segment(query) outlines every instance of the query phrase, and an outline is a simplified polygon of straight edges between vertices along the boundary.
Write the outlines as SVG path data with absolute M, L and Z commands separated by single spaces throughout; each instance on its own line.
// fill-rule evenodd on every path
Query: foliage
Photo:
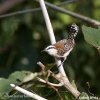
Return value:
M 79 95 L 79 100 L 83 100 L 81 99 L 85 100 L 89 100 L 89 98 L 87 94 L 83 92 L 82 92 L 80 96 Z
M 28 82 L 36 77 L 36 73 L 32 74 L 34 73 L 27 71 L 17 71 L 15 72 L 10 75 L 9 76 L 7 79 L 3 78 L 0 78 L 0 99 L 5 99 L 13 97 L 13 95 L 16 95 L 17 93 L 18 92 L 14 92 L 11 87 L 10 84 L 13 83 L 17 85 L 21 85 L 27 82 Z M 31 78 L 30 80 L 30 76 L 32 76 Z M 30 84 L 29 82 L 28 85 Z
M 83 26 L 82 28 L 84 35 L 85 40 L 90 44 L 97 48 L 98 49 L 100 49 L 100 33 L 99 35 L 100 31 L 100 27 L 99 25 L 98 29 L 91 28 L 89 27 Z

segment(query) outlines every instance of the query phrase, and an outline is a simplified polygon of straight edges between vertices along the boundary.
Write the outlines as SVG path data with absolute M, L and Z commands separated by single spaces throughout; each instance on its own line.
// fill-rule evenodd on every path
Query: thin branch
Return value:
M 63 6 L 70 3 L 76 2 L 78 0 L 66 0 L 64 1 L 59 4 L 56 5 L 58 6 Z
M 41 67 L 42 71 L 44 71 L 45 67 L 40 61 L 36 63 Z
M 57 88 L 55 87 L 60 87 L 64 85 L 62 83 L 56 84 L 46 81 L 38 77 L 37 76 L 38 81 L 43 82 L 41 83 L 45 83 L 55 90 L 60 98 L 60 100 L 63 100 Z
M 97 25 L 99 26 L 100 24 L 100 22 L 96 20 L 90 18 L 76 13 L 66 9 L 59 7 L 48 2 L 45 2 L 47 6 L 57 11 L 71 16 L 76 18 L 87 22 L 92 24 Z M 3 18 L 12 16 L 21 14 L 33 12 L 42 10 L 40 9 L 42 8 L 35 8 L 37 9 L 36 11 L 34 7 L 33 9 L 30 9 L 19 11 L 6 14 L 0 15 L 0 18 Z M 37 1 L 39 0 L 34 0 Z M 59 3 L 59 5 L 60 5 L 60 4 Z
M 44 80 L 38 77 L 37 76 L 37 80 L 43 83 L 48 83 L 46 84 L 54 86 L 59 87 L 64 85 L 61 83 L 57 84 L 49 82 L 47 81 L 49 80 Z M 46 66 L 39 61 L 39 62 L 36 63 L 41 67 L 42 71 L 44 71 Z M 50 74 L 51 74 L 50 70 L 49 73 Z M 50 75 L 49 74 L 49 76 L 50 76 Z
M 73 87 L 71 83 L 69 82 L 68 78 L 63 76 L 61 73 L 55 74 L 51 71 L 49 69 L 48 71 L 52 77 L 53 77 L 60 82 L 59 84 L 55 84 L 44 80 L 42 79 L 40 79 L 38 80 L 44 83 L 46 83 L 51 86 L 57 86 L 55 87 L 59 86 L 63 86 L 76 98 L 78 98 L 80 94 L 80 93 L 77 89 Z M 46 65 L 44 65 L 41 63 L 44 67 Z M 48 84 L 49 83 L 51 84 Z
M 29 9 L 18 11 L 13 12 L 11 13 L 0 15 L 0 18 L 3 18 L 13 16 L 21 14 L 30 13 L 31 12 L 40 11 L 42 9 L 40 8 L 32 8 L 34 9 Z
M 64 87 L 77 99 L 79 97 L 80 93 L 77 89 L 73 87 L 71 83 L 69 82 L 67 78 L 62 76 L 60 73 L 56 75 L 53 73 L 52 72 L 52 76 L 57 79 L 60 83 L 64 84 Z
M 13 12 L 5 14 L 0 15 L 0 18 L 4 18 L 17 15 L 28 13 L 32 12 L 41 11 L 41 10 L 40 6 L 39 8 L 34 8 L 23 10 Z M 66 1 L 59 3 L 61 4 L 57 4 L 57 6 L 63 6 L 63 5 L 71 3 L 77 1 L 75 0 L 68 0 L 70 1 Z
M 83 20 L 90 23 L 94 25 L 98 25 L 99 27 L 100 23 L 100 22 L 90 18 L 76 13 L 63 8 L 57 6 L 45 1 L 45 4 L 53 9 L 61 12 L 72 16 L 79 19 Z
M 45 1 L 45 4 L 49 7 L 57 11 L 67 14 L 71 16 L 85 21 L 94 25 L 95 25 L 99 26 L 100 24 L 100 22 L 96 20 L 90 18 L 76 13 L 71 11 L 57 6 Z M 35 0 L 37 1 L 39 0 Z
M 47 28 L 50 39 L 51 43 L 52 44 L 56 43 L 56 42 L 53 30 L 49 17 L 47 10 L 45 5 L 44 0 L 39 0 L 40 5 L 42 10 L 45 21 Z
M 60 87 L 64 85 L 61 83 L 57 84 L 46 81 L 38 77 L 37 76 L 37 80 L 43 83 L 47 83 L 47 84 L 52 86 L 59 87 Z
M 51 85 L 49 86 L 54 89 L 58 95 L 60 99 L 60 100 L 64 100 L 63 99 L 59 92 L 57 88 Z
M 59 72 L 61 77 L 58 78 L 58 81 L 63 84 L 64 84 L 65 88 L 71 93 L 72 93 L 75 98 L 78 98 L 80 94 L 80 93 L 77 89 L 72 86 L 67 77 L 65 73 L 64 69 L 61 63 L 61 61 L 56 59 L 57 65 L 61 65 L 61 66 L 58 67 Z M 51 41 L 51 45 L 52 44 L 56 42 L 53 30 L 49 17 L 47 10 L 45 5 L 44 0 L 39 0 L 39 1 L 43 14 L 46 24 L 48 31 L 49 36 Z
M 16 84 L 10 84 L 11 87 L 20 92 L 34 99 L 39 100 L 48 100 L 36 94 L 34 94 L 31 92 L 24 89 L 20 87 L 15 85 Z
M 64 85 L 61 83 L 57 84 L 49 82 L 48 80 L 44 80 L 38 77 L 37 76 L 37 80 L 48 85 L 55 90 L 60 98 L 60 100 L 63 100 L 57 88 L 55 87 L 60 87 Z M 42 68 L 40 69 L 44 69 L 41 71 L 44 71 L 46 66 L 44 65 L 39 61 L 37 64 Z M 48 73 L 50 74 L 49 77 L 51 75 L 51 71 L 49 69 Z

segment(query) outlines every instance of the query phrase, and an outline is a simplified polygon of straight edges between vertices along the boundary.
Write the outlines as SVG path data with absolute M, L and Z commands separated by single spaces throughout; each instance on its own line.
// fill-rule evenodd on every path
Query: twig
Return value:
M 56 75 L 52 72 L 49 70 L 48 71 L 52 77 L 53 77 L 60 82 L 59 84 L 55 84 L 44 80 L 40 78 L 36 78 L 38 79 L 38 81 L 45 83 L 46 83 L 51 86 L 55 86 L 57 87 L 64 86 L 71 94 L 72 92 L 72 95 L 76 98 L 78 98 L 80 94 L 80 93 L 77 89 L 73 87 L 71 83 L 69 81 L 67 77 L 65 77 L 60 73 L 56 74 Z M 41 62 L 42 66 L 44 66 L 46 65 L 43 65 Z M 40 64 L 40 66 L 41 66 L 41 65 Z
M 41 82 L 46 83 L 50 85 L 58 87 L 63 86 L 63 84 L 61 83 L 57 84 L 49 82 L 47 81 L 49 80 L 44 80 L 38 77 L 37 76 L 37 80 Z M 44 63 L 43 65 L 40 61 L 36 63 L 43 69 L 44 72 L 45 67 Z M 48 72 L 51 74 L 51 71 Z
M 88 87 L 87 86 L 88 90 L 88 93 L 93 96 L 95 95 L 91 92 L 90 91 L 90 86 L 89 82 L 86 82 L 86 83 Z
M 41 83 L 45 83 L 55 90 L 60 98 L 60 100 L 63 100 L 57 88 L 55 87 L 60 87 L 64 85 L 62 83 L 56 84 L 46 81 L 38 77 L 37 76 L 38 81 L 43 82 Z
M 17 15 L 28 13 L 39 11 L 41 11 L 41 10 L 40 6 L 39 8 L 34 8 L 22 10 L 9 13 L 0 15 L 0 18 L 4 18 Z M 59 3 L 61 4 L 57 4 L 57 6 L 63 6 L 63 5 L 71 3 L 77 1 L 75 0 L 68 0 L 70 1 L 66 1 Z
M 37 76 L 37 80 L 48 85 L 55 90 L 60 98 L 60 100 L 63 100 L 57 88 L 55 87 L 60 87 L 64 85 L 61 83 L 57 83 L 59 84 L 52 83 L 47 80 L 44 80 L 38 77 Z M 41 67 L 42 71 L 45 71 L 45 65 L 43 65 L 40 61 L 36 63 Z M 51 75 L 51 71 L 48 71 L 50 75 Z
M 60 87 L 64 85 L 61 83 L 57 84 L 46 81 L 38 77 L 37 76 L 37 80 L 43 83 L 47 83 L 49 85 L 55 86 L 56 87 Z
M 57 6 L 61 6 L 71 3 L 78 1 L 76 0 L 66 0 L 64 1 L 59 4 L 57 4 Z
M 44 71 L 45 67 L 40 61 L 36 63 L 41 67 L 42 71 Z
M 10 86 L 14 88 L 16 90 L 32 98 L 38 100 L 48 100 L 36 94 L 34 94 L 31 92 L 24 89 L 20 87 L 15 85 L 16 84 L 10 84 Z
M 32 8 L 34 9 L 29 9 L 18 11 L 13 12 L 11 13 L 0 15 L 0 18 L 3 18 L 13 16 L 21 14 L 30 13 L 31 12 L 40 11 L 42 9 L 40 8 Z
M 79 19 L 82 20 L 83 20 L 94 25 L 95 25 L 99 26 L 100 24 L 100 22 L 96 20 L 90 18 L 76 13 L 71 11 L 57 6 L 45 1 L 45 4 L 49 7 L 55 10 L 69 15 Z M 39 0 L 35 0 L 37 1 Z
M 64 100 L 63 99 L 59 92 L 57 88 L 52 85 L 51 85 L 47 84 L 56 91 L 60 99 L 60 100 Z

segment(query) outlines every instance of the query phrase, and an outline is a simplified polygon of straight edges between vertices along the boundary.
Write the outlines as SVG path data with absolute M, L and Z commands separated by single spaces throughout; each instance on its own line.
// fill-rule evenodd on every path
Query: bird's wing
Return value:
M 72 49 L 75 43 L 74 44 L 74 40 L 68 39 L 64 39 L 60 41 L 59 41 L 52 45 L 55 46 L 56 49 L 61 48 L 67 50 L 69 50 L 71 47 Z
M 54 44 L 53 44 L 57 50 L 59 48 L 64 48 L 64 44 L 63 46 L 64 40 L 61 40 L 59 41 Z
M 74 44 L 74 42 L 72 40 L 68 39 L 69 40 L 65 39 L 63 40 L 56 42 L 58 43 L 53 44 L 57 50 L 59 52 L 56 52 L 62 56 L 68 51 L 73 48 Z

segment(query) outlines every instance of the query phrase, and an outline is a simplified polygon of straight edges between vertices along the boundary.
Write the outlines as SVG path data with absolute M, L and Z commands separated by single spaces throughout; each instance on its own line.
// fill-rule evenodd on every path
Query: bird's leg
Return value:
M 62 57 L 63 60 L 61 61 L 61 65 L 63 65 L 64 61 L 65 63 L 66 57 Z
M 66 59 L 66 57 L 63 57 L 63 61 L 62 59 L 61 64 L 63 64 Z
M 61 60 L 61 63 L 58 67 L 62 65 L 63 65 L 63 64 L 66 59 L 66 57 L 59 57 L 61 58 L 57 58 Z

